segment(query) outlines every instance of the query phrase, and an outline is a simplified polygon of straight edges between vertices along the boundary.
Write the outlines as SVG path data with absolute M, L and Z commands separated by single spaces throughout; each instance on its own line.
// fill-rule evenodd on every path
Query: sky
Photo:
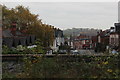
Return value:
M 63 30 L 65 29 L 72 28 L 87 28 L 104 29 L 108 29 L 112 26 L 114 26 L 114 23 L 118 22 L 118 3 L 116 2 L 1 2 L 4 4 L 9 8 L 13 8 L 18 5 L 22 5 L 26 7 L 29 7 L 30 11 L 34 14 L 38 14 L 40 19 L 42 19 L 42 21 L 43 23 L 52 25 Z

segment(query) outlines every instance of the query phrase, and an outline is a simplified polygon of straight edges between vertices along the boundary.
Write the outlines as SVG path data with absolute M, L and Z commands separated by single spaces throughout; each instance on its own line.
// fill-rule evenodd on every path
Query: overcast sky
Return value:
M 30 11 L 35 14 L 39 14 L 39 18 L 42 19 L 42 22 L 48 24 L 53 25 L 58 28 L 62 29 L 73 28 L 73 27 L 78 28 L 90 28 L 103 29 L 107 29 L 112 26 L 113 26 L 115 22 L 118 22 L 118 3 L 116 2 L 52 2 L 29 2 L 25 3 L 19 2 L 8 2 L 10 3 L 2 2 L 9 8 L 13 8 L 18 5 L 22 5 L 26 7 L 29 7 Z

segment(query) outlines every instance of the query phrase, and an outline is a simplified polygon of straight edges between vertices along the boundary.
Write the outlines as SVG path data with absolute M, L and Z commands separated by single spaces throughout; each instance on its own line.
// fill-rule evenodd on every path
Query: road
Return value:
M 95 51 L 93 50 L 85 50 L 81 49 L 83 50 L 78 50 L 79 54 L 85 55 L 89 55 L 98 54 L 103 54 L 101 53 L 95 53 Z

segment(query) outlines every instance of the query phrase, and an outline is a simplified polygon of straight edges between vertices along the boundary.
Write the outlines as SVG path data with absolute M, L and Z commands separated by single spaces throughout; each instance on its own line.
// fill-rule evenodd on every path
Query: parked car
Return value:
M 67 50 L 60 50 L 59 49 L 58 54 L 66 54 L 67 52 Z
M 79 54 L 78 50 L 71 50 L 71 53 L 74 54 Z

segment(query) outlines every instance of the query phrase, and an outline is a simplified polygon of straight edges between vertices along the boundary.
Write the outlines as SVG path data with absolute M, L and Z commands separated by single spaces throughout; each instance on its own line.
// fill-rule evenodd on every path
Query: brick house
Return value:
M 64 38 L 65 42 L 67 42 L 67 45 L 70 46 L 71 49 L 73 49 L 73 40 L 74 40 L 72 36 Z
M 102 31 L 98 32 L 97 37 L 97 42 L 94 49 L 95 49 L 95 52 L 104 52 L 105 51 L 107 46 L 109 46 L 109 41 L 110 29 L 108 29 L 103 31 L 101 30 Z
M 98 43 L 102 44 L 109 45 L 109 33 L 110 35 L 109 30 L 104 30 L 106 31 L 100 31 L 97 36 L 98 37 L 97 41 L 98 39 Z
M 92 49 L 95 49 L 98 39 L 97 36 L 93 36 L 91 37 L 92 43 Z
M 92 41 L 90 37 L 85 35 L 81 35 L 81 33 L 79 36 L 75 37 L 73 43 L 73 47 L 76 49 L 84 49 L 91 48 Z
M 110 46 L 119 46 L 120 42 L 120 35 L 118 33 L 114 32 L 115 33 L 111 33 L 109 38 L 109 42 Z
M 114 24 L 115 26 L 115 32 L 111 32 L 110 35 L 109 40 L 109 44 L 111 48 L 116 48 L 117 50 L 120 46 L 120 23 L 116 23 Z

